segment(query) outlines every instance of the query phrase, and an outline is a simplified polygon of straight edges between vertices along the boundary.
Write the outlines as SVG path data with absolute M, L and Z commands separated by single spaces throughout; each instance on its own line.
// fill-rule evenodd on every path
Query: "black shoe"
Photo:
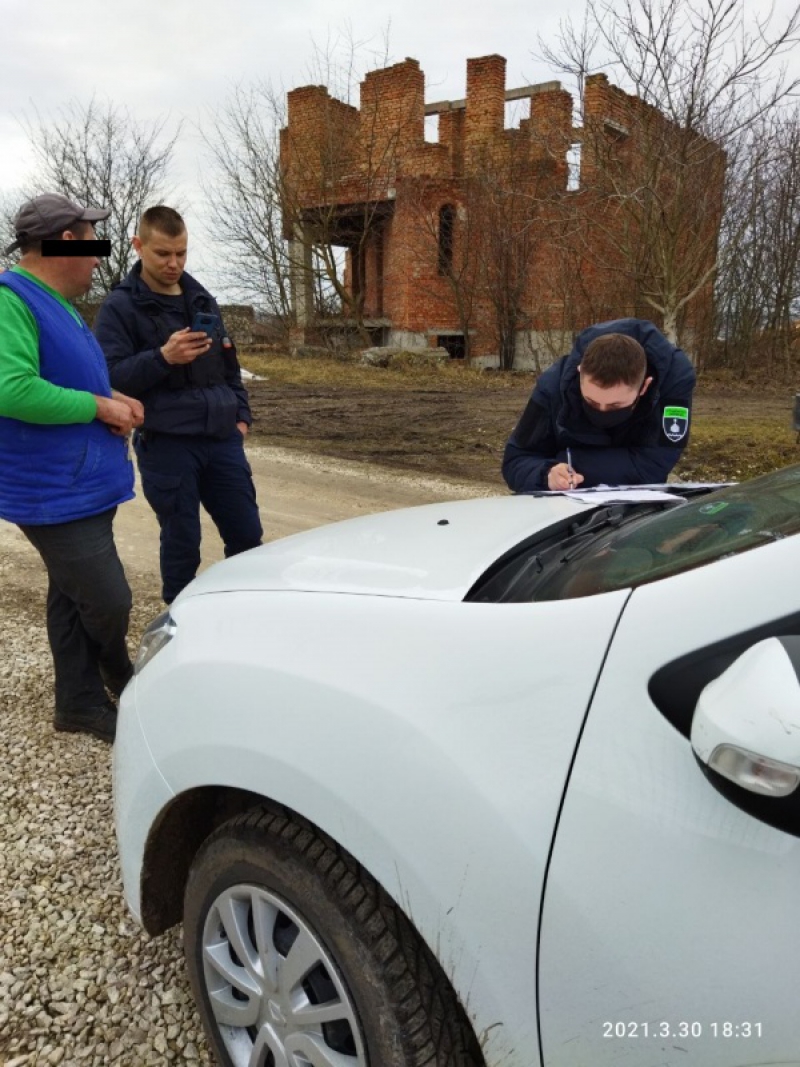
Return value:
M 72 732 L 82 732 L 91 734 L 109 743 L 113 743 L 115 738 L 117 718 L 117 710 L 109 701 L 103 704 L 56 714 L 54 720 L 54 727 L 57 731 Z
M 106 688 L 114 699 L 118 700 L 125 687 L 133 676 L 133 668 L 130 664 L 123 675 L 119 675 L 113 674 L 101 665 L 99 668 L 101 677 Z

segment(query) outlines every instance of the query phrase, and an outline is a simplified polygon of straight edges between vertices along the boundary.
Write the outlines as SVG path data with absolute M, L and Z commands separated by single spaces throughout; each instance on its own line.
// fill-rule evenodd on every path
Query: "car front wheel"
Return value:
M 440 967 L 402 913 L 348 853 L 311 826 L 279 810 L 260 809 L 227 821 L 201 846 L 190 872 L 184 903 L 184 943 L 191 984 L 211 1046 L 224 1067 L 482 1067 L 484 1062 L 462 1009 Z

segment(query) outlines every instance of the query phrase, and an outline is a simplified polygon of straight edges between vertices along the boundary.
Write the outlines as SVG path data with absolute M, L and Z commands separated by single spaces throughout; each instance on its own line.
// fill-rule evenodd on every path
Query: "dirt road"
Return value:
M 369 464 L 335 460 L 278 448 L 254 446 L 248 449 L 267 541 L 327 523 L 373 512 L 451 499 L 507 492 L 503 484 L 461 483 L 449 479 L 418 476 Z M 138 486 L 136 499 L 120 508 L 114 525 L 119 552 L 135 591 L 158 593 L 158 525 Z M 15 596 L 29 596 L 31 589 L 44 589 L 46 579 L 38 556 L 16 527 L 0 521 L 0 603 L 6 611 Z M 203 567 L 223 557 L 222 544 L 211 521 L 203 515 Z

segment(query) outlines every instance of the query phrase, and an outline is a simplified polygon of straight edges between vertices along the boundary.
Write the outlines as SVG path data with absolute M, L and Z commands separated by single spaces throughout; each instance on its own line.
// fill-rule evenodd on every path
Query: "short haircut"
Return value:
M 28 240 L 20 239 L 19 244 L 20 255 L 24 256 L 31 253 L 40 254 L 43 241 L 63 240 L 63 233 L 68 231 L 74 233 L 80 239 L 87 239 L 87 231 L 94 233 L 94 224 L 87 220 L 75 220 L 60 231 L 44 238 L 38 238 L 34 240 Z
M 589 378 L 599 386 L 605 388 L 621 384 L 633 387 L 642 386 L 647 370 L 647 360 L 643 347 L 633 338 L 627 335 L 616 333 L 608 333 L 595 338 L 587 347 L 580 364 L 581 375 Z
M 138 237 L 144 242 L 149 239 L 153 231 L 157 231 L 167 237 L 174 238 L 179 237 L 186 232 L 186 225 L 181 215 L 175 210 L 165 205 L 157 205 L 146 210 L 141 217 L 138 228 Z

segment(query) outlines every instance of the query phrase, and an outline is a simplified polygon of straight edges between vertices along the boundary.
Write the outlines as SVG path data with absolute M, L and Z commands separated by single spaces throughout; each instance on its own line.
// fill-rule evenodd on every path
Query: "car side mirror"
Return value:
M 727 670 L 703 689 L 696 706 L 691 729 L 691 742 L 695 755 L 704 767 L 751 794 L 772 798 L 788 797 L 800 786 L 800 636 L 770 637 L 752 646 L 732 663 Z

